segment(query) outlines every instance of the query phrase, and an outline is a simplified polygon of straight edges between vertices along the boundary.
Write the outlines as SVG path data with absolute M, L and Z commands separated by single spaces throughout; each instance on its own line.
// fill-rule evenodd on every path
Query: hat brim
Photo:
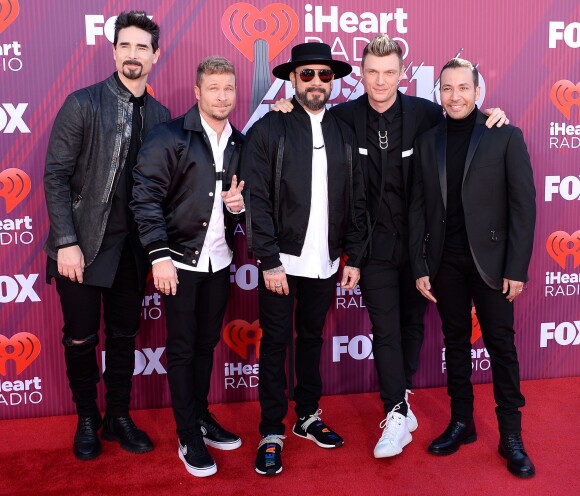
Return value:
M 277 78 L 286 81 L 290 80 L 290 73 L 297 67 L 312 64 L 328 65 L 331 68 L 334 74 L 334 79 L 339 79 L 349 75 L 352 71 L 352 66 L 345 62 L 337 60 L 319 59 L 313 59 L 288 62 L 277 66 L 272 70 L 272 74 Z

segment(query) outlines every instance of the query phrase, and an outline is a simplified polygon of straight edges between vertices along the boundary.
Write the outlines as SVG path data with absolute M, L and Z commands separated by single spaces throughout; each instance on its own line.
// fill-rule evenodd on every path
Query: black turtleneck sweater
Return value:
M 455 255 L 469 255 L 470 251 L 465 223 L 462 199 L 462 186 L 466 159 L 472 132 L 476 121 L 477 114 L 476 107 L 465 119 L 453 119 L 447 116 L 447 136 L 446 159 L 447 191 L 446 232 L 444 248 L 444 252 Z

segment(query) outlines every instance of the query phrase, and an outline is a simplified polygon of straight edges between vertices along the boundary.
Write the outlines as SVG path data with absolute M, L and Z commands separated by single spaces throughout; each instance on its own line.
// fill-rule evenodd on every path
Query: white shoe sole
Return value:
M 256 467 L 255 466 L 255 470 L 258 474 L 268 476 L 277 475 L 281 473 L 282 471 L 282 467 L 280 467 L 280 469 L 276 471 L 267 471 L 265 472 L 260 470 Z
M 186 461 L 182 453 L 181 449 L 178 448 L 178 455 L 180 459 L 183 463 L 188 473 L 194 476 L 199 477 L 207 477 L 213 475 L 217 472 L 217 466 L 215 463 L 211 466 L 202 468 L 198 468 L 191 465 Z
M 206 445 L 216 449 L 227 451 L 234 450 L 240 447 L 242 443 L 241 439 L 239 438 L 235 441 L 225 443 L 223 442 L 216 442 L 204 437 L 204 441 Z
M 374 458 L 385 458 L 392 457 L 398 455 L 402 453 L 404 447 L 409 444 L 412 440 L 412 436 L 410 432 L 402 439 L 400 449 L 393 447 L 388 447 L 391 449 L 387 449 L 381 448 L 377 449 L 380 442 L 375 446 L 374 453 Z

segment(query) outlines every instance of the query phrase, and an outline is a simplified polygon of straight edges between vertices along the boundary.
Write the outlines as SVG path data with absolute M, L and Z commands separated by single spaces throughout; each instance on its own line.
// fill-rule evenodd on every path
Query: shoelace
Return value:
M 80 423 L 79 430 L 84 433 L 88 431 L 94 431 L 98 430 L 97 425 L 93 418 L 89 417 L 86 417 L 81 419 L 79 423 Z
M 506 447 L 507 448 L 511 451 L 517 451 L 515 450 L 524 451 L 523 441 L 520 436 L 514 435 L 507 435 L 504 439 L 504 443 Z
M 310 415 L 308 419 L 301 424 L 302 430 L 306 431 L 309 426 L 313 423 L 317 421 L 321 421 L 321 418 L 318 416 L 322 413 L 322 409 L 318 409 L 314 414 Z
M 401 402 L 400 402 L 388 413 L 385 419 L 383 419 L 379 425 L 383 430 L 381 437 L 381 439 L 389 434 L 389 438 L 392 433 L 391 431 L 395 429 L 400 424 L 395 420 L 394 415 L 400 408 Z
M 284 435 L 268 435 L 264 437 L 263 437 L 260 442 L 258 446 L 258 450 L 259 449 L 265 444 L 278 444 L 283 450 L 283 444 L 282 439 L 284 439 L 287 437 Z

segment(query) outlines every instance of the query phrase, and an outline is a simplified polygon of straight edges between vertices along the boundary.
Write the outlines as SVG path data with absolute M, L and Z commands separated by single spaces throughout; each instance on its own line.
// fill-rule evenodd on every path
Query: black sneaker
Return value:
M 295 424 L 292 431 L 297 436 L 311 440 L 319 446 L 323 448 L 334 448 L 342 446 L 344 444 L 344 440 L 339 435 L 333 431 L 320 419 L 319 415 L 323 411 L 319 409 L 316 413 L 308 416 L 299 418 Z
M 197 419 L 197 425 L 199 426 L 204 439 L 205 443 L 211 447 L 223 450 L 233 450 L 239 448 L 242 443 L 240 437 L 224 429 L 217 421 L 214 415 L 208 411 Z
M 102 424 L 102 420 L 99 414 L 85 417 L 79 416 L 73 444 L 73 451 L 75 456 L 80 460 L 90 460 L 96 458 L 101 452 L 101 444 L 98 435 L 98 431 Z
M 283 448 L 283 444 L 282 440 L 285 436 L 272 434 L 263 437 L 258 446 L 258 452 L 255 463 L 255 471 L 260 474 L 269 476 L 281 473 L 282 467 L 281 453 Z
M 207 448 L 201 435 L 195 435 L 184 445 L 181 444 L 181 439 L 178 443 L 178 456 L 183 463 L 188 473 L 197 477 L 205 477 L 213 475 L 217 472 L 217 467 Z

